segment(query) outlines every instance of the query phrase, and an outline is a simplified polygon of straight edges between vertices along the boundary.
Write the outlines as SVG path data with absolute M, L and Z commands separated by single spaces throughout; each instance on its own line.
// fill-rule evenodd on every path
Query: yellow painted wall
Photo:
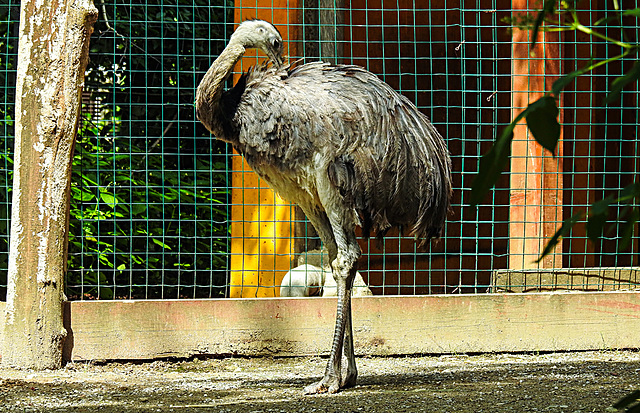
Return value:
M 289 203 L 284 201 L 271 190 L 266 183 L 258 178 L 241 156 L 235 155 L 232 162 L 231 250 L 230 297 L 273 297 L 279 295 L 279 285 L 285 273 L 289 270 L 293 253 L 294 207 Z M 296 54 L 288 40 L 296 38 L 295 30 L 298 17 L 297 1 L 277 0 L 235 0 L 235 24 L 251 18 L 258 18 L 270 21 L 278 27 L 290 55 Z M 257 54 L 251 51 L 245 55 L 236 70 L 235 80 L 244 71 L 257 63 Z

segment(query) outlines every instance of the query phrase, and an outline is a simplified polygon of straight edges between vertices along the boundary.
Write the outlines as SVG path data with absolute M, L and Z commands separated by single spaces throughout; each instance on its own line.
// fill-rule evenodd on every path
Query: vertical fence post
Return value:
M 7 297 L 4 322 L 2 361 L 5 365 L 36 369 L 59 368 L 62 362 L 62 350 L 66 332 L 63 326 L 64 276 L 66 269 L 71 164 L 80 111 L 85 69 L 88 61 L 89 41 L 98 13 L 91 0 L 23 0 L 21 4 L 19 46 L 17 67 L 14 175 Z
M 529 133 L 526 126 L 523 122 L 514 129 L 512 149 L 510 183 L 509 266 L 512 270 L 537 267 L 552 268 L 562 266 L 561 243 L 539 264 L 535 263 L 549 237 L 553 235 L 562 222 L 562 136 L 559 142 L 555 158 L 538 144 Z M 559 45 L 559 34 L 539 32 L 536 44 L 531 49 L 531 32 L 517 29 L 512 32 L 512 118 L 514 118 L 531 103 L 543 96 L 560 73 L 561 67 L 561 53 Z M 534 13 L 538 3 L 532 0 L 513 0 L 513 13 L 524 12 Z

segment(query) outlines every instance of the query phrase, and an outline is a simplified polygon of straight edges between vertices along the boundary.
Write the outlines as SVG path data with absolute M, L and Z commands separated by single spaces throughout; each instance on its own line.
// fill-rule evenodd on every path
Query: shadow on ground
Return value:
M 162 361 L 143 363 L 70 364 L 58 371 L 37 372 L 0 369 L 0 411 L 51 412 L 121 412 L 125 411 L 164 412 L 471 412 L 600 412 L 631 391 L 640 387 L 640 353 L 629 351 L 588 352 L 533 355 L 519 354 L 391 358 L 359 358 L 359 381 L 357 386 L 334 395 L 303 396 L 300 391 L 304 386 L 318 379 L 324 370 L 325 360 L 319 358 L 243 359 L 221 359 Z

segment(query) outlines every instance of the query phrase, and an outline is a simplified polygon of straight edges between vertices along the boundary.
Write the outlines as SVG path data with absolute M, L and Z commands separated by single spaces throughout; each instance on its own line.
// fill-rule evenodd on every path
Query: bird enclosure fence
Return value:
M 406 0 L 146 0 L 142 2 L 107 0 L 96 2 L 100 16 L 93 35 L 83 97 L 83 115 L 75 148 L 71 193 L 67 295 L 71 299 L 258 297 L 278 296 L 283 275 L 301 263 L 327 264 L 318 237 L 300 210 L 275 195 L 226 144 L 215 140 L 195 118 L 194 92 L 205 71 L 225 46 L 237 22 L 256 17 L 274 22 L 281 32 L 290 62 L 320 60 L 364 66 L 416 104 L 444 137 L 451 154 L 454 192 L 452 207 L 441 239 L 420 250 L 412 239 L 390 232 L 383 242 L 361 238 L 360 274 L 374 295 L 480 293 L 500 291 L 593 290 L 635 289 L 640 283 L 637 271 L 640 241 L 636 232 L 624 246 L 624 222 L 593 243 L 582 225 L 577 225 L 544 260 L 535 263 L 545 244 L 565 219 L 632 183 L 640 170 L 637 81 L 623 90 L 619 100 L 604 107 L 601 102 L 612 81 L 630 70 L 626 63 L 613 62 L 577 79 L 565 89 L 560 101 L 561 139 L 556 157 L 545 151 L 529 136 L 525 126 L 515 129 L 509 166 L 496 185 L 477 208 L 470 207 L 470 191 L 482 155 L 488 151 L 496 137 L 527 104 L 546 92 L 554 80 L 591 62 L 615 57 L 620 51 L 605 40 L 572 31 L 544 34 L 534 54 L 530 54 L 528 32 L 510 29 L 509 19 L 520 12 L 536 13 L 527 1 L 480 0 L 419 2 Z M 6 293 L 12 174 L 14 101 L 20 1 L 6 0 L 0 6 L 0 300 Z M 638 38 L 638 19 L 631 15 L 601 29 L 609 39 Z M 581 22 L 589 28 L 616 11 L 612 2 L 595 1 L 580 11 Z M 264 57 L 250 50 L 237 67 L 237 77 Z M 625 206 L 609 205 L 612 212 Z

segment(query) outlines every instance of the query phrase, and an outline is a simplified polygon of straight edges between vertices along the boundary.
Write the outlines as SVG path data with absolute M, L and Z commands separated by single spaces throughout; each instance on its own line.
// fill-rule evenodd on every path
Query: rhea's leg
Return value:
M 329 219 L 325 213 L 314 208 L 304 209 L 305 214 L 316 230 L 329 254 L 331 263 L 337 257 L 337 247 Z M 330 389 L 339 388 L 340 378 L 338 375 L 340 371 L 339 364 L 337 371 L 331 359 L 326 369 L 325 374 L 322 380 L 308 386 L 304 390 L 304 394 L 312 394 L 326 392 Z M 339 333 L 340 327 L 339 317 L 336 317 L 336 323 L 333 343 L 332 348 L 332 354 L 335 347 L 339 346 L 338 355 L 342 353 L 342 339 L 335 343 L 341 334 Z M 339 299 L 338 304 L 338 312 L 341 312 L 340 308 L 341 304 Z
M 352 322 L 351 305 L 349 305 L 349 311 L 346 317 L 345 335 L 343 344 L 344 354 L 347 360 L 347 369 L 342 378 L 341 388 L 346 388 L 355 386 L 357 377 L 357 370 L 354 351 L 353 335 Z M 351 295 L 352 286 L 347 286 L 347 293 L 350 297 Z M 354 265 L 353 273 L 355 274 L 355 270 L 356 266 Z M 353 280 L 354 276 L 352 279 L 353 284 Z
M 321 163 L 318 167 L 321 172 L 316 175 L 316 187 L 319 200 L 322 206 L 322 212 L 313 218 L 309 217 L 327 247 L 337 287 L 338 299 L 334 335 L 328 363 L 322 380 L 305 388 L 305 393 L 337 392 L 344 383 L 352 386 L 355 382 L 355 360 L 352 356 L 353 352 L 351 313 L 351 291 L 356 272 L 355 265 L 361 253 L 355 234 L 355 227 L 359 222 L 359 218 L 353 206 L 352 200 L 345 198 L 329 175 L 325 174 L 327 165 Z M 346 346 L 348 363 L 346 381 L 343 382 L 341 375 L 341 363 L 345 334 L 348 342 Z
M 353 230 L 344 231 L 340 226 L 332 226 L 338 250 L 336 258 L 332 262 L 333 275 L 336 282 L 338 298 L 335 329 L 333 341 L 328 363 L 322 380 L 305 388 L 305 394 L 326 392 L 335 393 L 342 387 L 355 385 L 357 373 L 353 348 L 351 312 L 351 293 L 356 271 L 356 263 L 361 253 Z M 347 371 L 343 381 L 341 373 L 341 363 L 343 347 L 348 360 Z
M 342 380 L 341 373 L 341 362 L 345 336 L 349 342 L 346 347 L 347 351 L 353 354 L 353 347 L 351 327 L 351 288 L 346 286 L 351 286 L 353 282 L 353 277 L 349 277 L 350 271 L 346 269 L 345 263 L 352 260 L 345 260 L 339 252 L 333 266 L 335 280 L 337 285 L 338 301 L 337 306 L 336 321 L 333 341 L 329 358 L 323 379 L 318 382 L 306 387 L 304 391 L 306 394 L 321 393 L 325 392 L 334 393 L 338 391 L 345 383 L 352 387 L 355 383 L 355 358 L 351 357 L 347 353 L 348 365 L 346 380 Z M 348 326 L 349 331 L 345 332 Z

